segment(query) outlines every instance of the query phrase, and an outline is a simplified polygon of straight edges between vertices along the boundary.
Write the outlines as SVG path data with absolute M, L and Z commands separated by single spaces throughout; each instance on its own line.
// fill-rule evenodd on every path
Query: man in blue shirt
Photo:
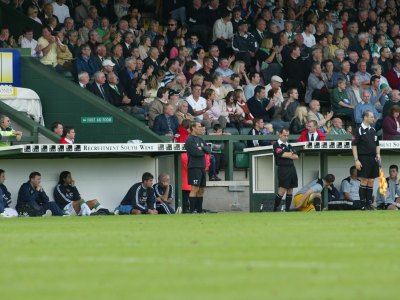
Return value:
M 147 214 L 154 215 L 159 213 L 156 209 L 156 202 L 155 195 L 153 187 L 153 181 L 154 177 L 150 172 L 145 172 L 142 176 L 142 181 L 135 184 L 131 187 L 123 199 L 120 204 L 115 210 L 115 214 L 132 214 L 136 215 L 143 214 Z
M 361 124 L 363 120 L 362 117 L 363 113 L 368 110 L 372 112 L 374 116 L 375 122 L 373 123 L 375 123 L 379 120 L 380 115 L 374 106 L 370 102 L 371 95 L 370 94 L 368 90 L 363 90 L 362 92 L 361 99 L 362 97 L 362 102 L 358 103 L 355 108 L 354 111 L 354 115 L 355 123 L 357 124 Z

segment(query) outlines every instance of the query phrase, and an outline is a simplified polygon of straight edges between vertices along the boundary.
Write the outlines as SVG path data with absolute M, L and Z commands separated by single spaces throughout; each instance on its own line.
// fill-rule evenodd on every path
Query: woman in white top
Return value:
M 225 101 L 221 100 L 219 104 L 220 104 L 220 108 L 221 112 L 225 117 L 227 121 L 227 126 L 230 127 L 236 127 L 239 131 L 243 126 L 243 122 L 245 114 L 241 107 L 237 105 L 237 101 L 235 99 L 234 95 L 235 91 L 230 91 L 225 98 Z
M 140 58 L 143 60 L 147 58 L 148 57 L 148 53 L 150 49 L 151 45 L 151 39 L 149 36 L 145 35 L 143 35 L 140 39 L 140 43 L 139 48 Z
M 204 49 L 201 47 L 197 47 L 193 52 L 193 62 L 197 63 L 196 64 L 196 72 L 200 70 L 203 66 L 204 61 L 205 53 Z

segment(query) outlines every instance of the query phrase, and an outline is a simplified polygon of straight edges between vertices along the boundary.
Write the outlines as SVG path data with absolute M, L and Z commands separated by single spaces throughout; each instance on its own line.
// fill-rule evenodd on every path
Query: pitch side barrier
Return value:
M 299 182 L 299 188 L 318 177 L 331 173 L 336 176 L 335 186 L 340 187 L 341 180 L 349 176 L 349 168 L 355 163 L 352 154 L 352 146 L 350 140 L 329 140 L 320 142 L 309 142 L 291 143 L 299 154 L 299 160 L 295 161 Z M 268 200 L 268 208 L 272 211 L 274 196 L 277 189 L 277 179 L 274 156 L 272 146 L 262 146 L 264 147 L 245 148 L 244 153 L 249 153 L 250 177 L 250 211 L 255 212 L 259 210 L 261 201 Z M 380 141 L 382 164 L 383 168 L 387 175 L 388 167 L 392 164 L 400 164 L 400 141 Z M 326 193 L 324 193 L 324 208 L 328 207 L 327 203 L 328 199 Z M 375 192 L 377 186 L 375 185 Z

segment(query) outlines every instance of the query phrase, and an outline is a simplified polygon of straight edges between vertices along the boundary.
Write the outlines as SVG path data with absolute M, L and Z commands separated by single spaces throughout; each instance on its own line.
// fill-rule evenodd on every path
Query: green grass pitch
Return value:
M 49 299 L 53 300 L 70 299 L 229 299 L 393 299 L 398 298 L 400 233 L 399 212 L 357 212 L 221 214 L 160 216 L 138 216 L 0 219 L 0 275 L 1 299 Z

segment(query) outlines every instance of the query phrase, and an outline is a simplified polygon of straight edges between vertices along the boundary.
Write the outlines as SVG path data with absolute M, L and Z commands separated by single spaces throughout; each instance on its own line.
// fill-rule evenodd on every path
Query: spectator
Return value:
M 79 24 L 82 24 L 84 20 L 88 17 L 88 11 L 91 4 L 91 0 L 81 0 L 81 4 L 76 7 L 75 9 L 75 13 L 74 17 L 75 21 Z
M 163 107 L 163 114 L 158 115 L 154 120 L 153 131 L 157 134 L 162 136 L 166 136 L 173 140 L 175 135 L 177 134 L 177 130 L 179 126 L 179 123 L 177 118 L 174 114 L 174 106 L 170 104 L 165 104 Z
M 400 89 L 400 60 L 395 60 L 393 67 L 390 70 L 387 74 L 387 80 L 389 84 L 392 89 Z
M 75 134 L 75 130 L 73 127 L 67 126 L 63 128 L 63 133 L 62 135 L 59 143 L 62 144 L 74 144 Z
M 363 90 L 361 95 L 362 101 L 363 102 L 358 103 L 355 108 L 354 111 L 354 118 L 355 122 L 357 125 L 361 124 L 363 120 L 362 117 L 363 113 L 368 110 L 374 114 L 375 124 L 379 118 L 379 114 L 375 107 L 370 102 L 371 95 L 369 91 L 367 90 Z
M 154 184 L 153 187 L 155 194 L 156 204 L 156 208 L 159 214 L 175 214 L 175 210 L 171 206 L 174 200 L 175 195 L 173 186 L 170 183 L 170 176 L 165 173 L 161 173 L 158 177 L 158 183 Z
M 60 209 L 54 201 L 50 202 L 50 201 L 41 184 L 41 174 L 38 172 L 32 172 L 29 176 L 28 182 L 22 184 L 20 188 L 18 193 L 18 197 L 16 207 L 17 212 L 22 216 L 36 217 L 37 216 L 46 216 L 50 215 L 59 216 L 65 215 Z
M 62 68 L 58 66 L 57 59 L 57 42 L 56 37 L 52 35 L 51 30 L 48 26 L 44 26 L 42 29 L 42 35 L 38 40 L 38 44 L 41 48 L 41 50 L 43 54 L 42 58 L 40 60 L 42 64 L 47 65 L 54 67 L 59 70 Z
M 262 118 L 265 122 L 269 122 L 271 121 L 274 114 L 275 108 L 275 102 L 271 99 L 266 99 L 265 96 L 266 96 L 265 91 L 265 87 L 261 86 L 257 86 L 255 89 L 255 95 L 249 99 L 248 98 L 247 105 L 248 107 L 250 112 L 254 118 Z
M 128 14 L 128 12 L 130 5 L 128 2 L 128 0 L 119 0 L 114 6 L 115 13 L 119 20 Z
M 73 71 L 73 56 L 68 47 L 65 43 L 65 36 L 63 31 L 60 31 L 56 33 L 56 40 L 57 50 L 56 48 L 57 54 L 57 64 L 64 70 L 71 72 Z
M 33 29 L 29 29 L 31 28 L 25 30 L 23 35 L 21 38 L 21 48 L 27 48 L 31 49 L 31 56 L 36 58 L 40 58 L 43 56 L 42 47 L 42 46 L 38 44 L 38 42 L 34 39 L 33 38 Z
M 114 5 L 114 1 L 104 0 L 98 0 L 100 1 L 96 1 L 96 6 L 99 18 L 100 17 L 107 17 L 110 21 L 111 23 L 115 23 L 117 20 L 117 16 L 116 18 L 115 11 L 113 5 Z
M 248 135 L 257 136 L 264 135 L 263 133 L 264 123 L 263 119 L 255 116 L 253 124 L 253 128 L 249 131 Z M 251 147 L 266 146 L 271 144 L 271 142 L 267 140 L 248 140 L 247 143 L 247 147 Z
M 400 117 L 399 119 L 400 113 L 400 106 L 396 105 L 392 106 L 389 110 L 389 114 L 384 118 L 382 125 L 383 135 L 383 139 L 386 140 L 400 140 Z
M 81 46 L 81 55 L 75 60 L 74 65 L 74 72 L 76 75 L 83 71 L 87 72 L 89 74 L 90 78 L 93 78 L 95 73 L 100 70 L 96 63 L 94 58 L 91 55 L 91 49 L 89 45 L 85 44 Z
M 383 75 L 387 76 L 387 74 L 390 70 L 392 68 L 391 57 L 391 51 L 388 47 L 384 46 L 386 47 L 382 47 L 379 52 L 380 56 L 378 60 L 379 65 L 381 65 Z
M 70 30 L 72 31 L 67 32 L 67 45 L 69 49 L 72 54 L 74 59 L 76 59 L 81 53 L 81 40 L 80 40 L 78 35 L 78 31 L 74 30 Z
M 309 104 L 310 110 L 308 113 L 307 119 L 310 120 L 314 120 L 316 121 L 318 126 L 316 127 L 323 133 L 327 132 L 329 131 L 330 123 L 329 121 L 331 120 L 333 116 L 333 112 L 332 111 L 328 113 L 324 116 L 320 113 L 320 105 L 319 101 L 314 99 Z
M 378 112 L 382 112 L 383 106 L 387 99 L 386 100 L 386 95 L 381 91 L 380 84 L 381 86 L 380 78 L 379 76 L 373 75 L 371 78 L 370 82 L 370 86 L 368 90 L 370 94 L 370 103 L 375 106 L 375 107 Z
M 150 104 L 149 111 L 149 127 L 153 129 L 154 122 L 157 116 L 163 113 L 164 109 L 163 108 L 164 105 L 168 104 L 168 100 L 169 92 L 168 88 L 164 87 L 162 87 L 158 89 L 157 94 L 157 98 Z
M 286 122 L 291 122 L 295 115 L 295 112 L 297 108 L 300 104 L 298 100 L 299 96 L 298 90 L 295 88 L 290 88 L 288 91 L 288 98 L 287 100 L 283 102 L 282 109 L 282 120 Z
M 301 55 L 300 46 L 295 45 L 291 48 L 289 57 L 283 59 L 283 77 L 285 78 L 286 88 L 292 87 L 296 87 L 298 89 L 300 96 L 301 101 L 304 97 L 305 85 L 306 79 L 306 75 L 305 71 L 304 64 L 300 57 Z
M 338 73 L 334 71 L 334 64 L 332 60 L 328 60 L 324 62 L 325 67 L 324 68 L 324 73 L 326 76 L 327 81 L 326 84 L 328 89 L 332 89 L 337 86 Z
M 97 71 L 94 75 L 94 82 L 90 84 L 88 84 L 86 88 L 91 92 L 97 96 L 110 103 L 110 99 L 109 90 L 105 85 L 106 81 L 106 77 L 104 73 L 101 71 Z
M 315 28 L 312 22 L 307 22 L 304 27 L 304 32 L 303 30 L 302 34 L 304 41 L 305 46 L 309 47 L 307 48 L 312 48 L 316 43 L 315 37 L 313 34 Z
M 382 111 L 382 119 L 384 119 L 389 113 L 389 111 L 392 106 L 399 105 L 400 97 L 400 91 L 396 89 L 395 89 L 390 92 L 390 97 L 389 101 L 386 101 Z
M 188 112 L 189 104 L 184 100 L 183 100 L 178 103 L 178 105 L 177 110 L 175 114 L 176 118 L 177 117 L 179 124 L 181 124 L 182 126 L 183 121 L 187 119 L 187 120 L 192 121 L 194 120 L 193 116 Z M 189 128 L 188 126 L 187 128 Z
M 318 124 L 315 120 L 311 120 L 307 122 L 307 129 L 302 132 L 298 141 L 298 142 L 315 141 L 325 141 L 325 137 L 324 133 L 317 129 Z
M 272 76 L 276 75 L 280 76 L 282 72 L 282 58 L 281 51 L 283 47 L 276 45 L 274 47 L 272 38 L 264 38 L 260 44 L 260 47 L 257 53 L 257 57 L 258 61 L 264 81 L 265 82 L 269 82 Z
M 374 74 L 375 75 L 380 77 L 380 84 L 387 83 L 385 84 L 389 84 L 386 78 L 382 74 L 382 67 L 378 64 L 372 64 L 371 67 L 371 78 Z
M 253 68 L 252 65 L 252 61 L 254 61 L 255 54 L 258 50 L 259 46 L 256 39 L 252 34 L 248 32 L 248 24 L 243 20 L 238 23 L 238 32 L 233 36 L 232 41 L 232 47 L 234 51 L 236 59 L 241 60 L 244 62 L 247 69 Z
M 321 66 L 319 62 L 314 62 L 312 66 L 312 71 L 308 78 L 308 82 L 306 90 L 305 98 L 305 102 L 309 104 L 312 99 L 316 99 L 323 103 L 327 103 L 329 98 L 329 91 L 327 85 L 328 80 L 326 76 L 322 71 Z
M 207 107 L 210 107 L 209 108 L 206 113 L 205 111 L 204 118 L 205 122 L 206 120 L 207 127 L 210 127 L 215 125 L 216 124 L 220 124 L 221 128 L 225 128 L 227 123 L 226 116 L 229 114 L 225 111 L 221 111 L 221 108 L 219 103 L 220 101 L 216 99 L 216 91 L 210 88 L 205 91 L 205 95 L 204 95 L 207 102 Z
M 349 85 L 346 89 L 346 93 L 348 97 L 350 104 L 355 107 L 356 105 L 362 101 L 361 96 L 361 92 L 359 76 L 355 75 L 352 75 L 350 79 L 350 87 Z
M 215 72 L 212 77 L 212 83 L 210 87 L 210 89 L 214 90 L 215 92 L 216 100 L 221 100 L 225 98 L 228 92 L 227 88 L 223 85 L 223 77 L 221 73 Z
M 219 63 L 218 68 L 215 69 L 215 72 L 220 73 L 223 77 L 223 83 L 226 84 L 226 85 L 231 83 L 231 81 L 230 76 L 235 73 L 229 68 L 229 67 L 231 63 L 234 58 L 230 58 L 228 59 L 223 57 L 219 59 Z
M 83 87 L 85 90 L 89 82 L 90 78 L 88 73 L 84 71 L 83 71 L 78 74 L 78 83 L 82 89 Z
M 221 14 L 221 18 L 212 23 L 213 24 L 213 36 L 212 41 L 214 45 L 218 46 L 218 47 L 223 55 L 227 55 L 227 49 L 231 47 L 231 44 L 233 36 L 233 27 L 231 22 L 232 14 L 230 11 L 224 10 Z
M 70 17 L 69 9 L 67 5 L 65 5 L 66 0 L 56 0 L 56 1 L 52 3 L 53 9 L 53 14 L 57 17 L 60 24 L 61 25 L 63 25 L 66 18 L 69 17 Z
M 182 71 L 180 68 L 179 61 L 175 59 L 170 59 L 167 64 L 167 70 L 168 70 L 165 74 L 165 76 L 163 82 L 163 86 L 165 86 L 169 88 L 170 90 L 176 83 L 176 76 L 182 72 Z
M 154 215 L 158 213 L 156 209 L 156 201 L 153 186 L 153 181 L 154 177 L 151 173 L 145 172 L 142 176 L 142 181 L 135 184 L 130 188 L 118 207 L 115 210 L 114 214 L 132 214 L 136 215 L 143 214 L 147 214 Z
M 358 71 L 355 73 L 359 78 L 360 83 L 365 86 L 370 84 L 371 74 L 367 72 L 367 61 L 363 59 L 360 59 L 358 62 Z
M 274 100 L 275 98 L 275 107 L 281 107 L 283 103 L 284 100 L 281 88 L 282 82 L 283 84 L 283 79 L 280 77 L 276 75 L 275 75 L 271 77 L 271 79 L 270 83 L 265 86 L 266 91 L 267 95 L 272 89 Z
M 204 118 L 204 114 L 211 108 L 209 104 L 205 98 L 201 97 L 201 93 L 202 91 L 201 86 L 197 85 L 196 85 L 192 87 L 192 95 L 188 96 L 186 100 L 190 106 L 193 113 L 194 119 L 200 122 L 202 122 Z
M 150 66 L 148 65 L 153 65 L 155 72 L 156 72 L 161 68 L 167 63 L 168 59 L 166 57 L 161 63 L 159 60 L 159 51 L 157 48 L 153 47 L 151 47 L 149 52 L 149 56 L 143 61 L 144 63 L 144 68 L 146 69 Z
M 9 117 L 4 115 L 0 115 L 0 135 L 2 138 L 0 142 L 0 147 L 6 146 L 10 146 L 11 145 L 10 141 L 8 141 L 7 137 L 15 137 L 16 141 L 20 141 L 22 137 L 22 133 L 23 132 L 14 130 L 11 126 L 11 121 Z
M 354 111 L 354 107 L 355 107 L 350 101 L 348 96 L 346 92 L 346 82 L 343 78 L 339 78 L 337 87 L 332 91 L 331 96 L 331 103 L 333 111 L 336 114 L 343 115 L 352 119 L 353 121 Z
M 244 95 L 244 93 L 242 89 L 235 89 L 234 92 L 234 100 L 237 104 L 242 110 L 244 114 L 243 123 L 244 126 L 253 126 L 253 122 L 254 118 L 252 114 L 251 114 L 247 105 L 246 99 Z
M 345 80 L 346 82 L 346 86 L 350 85 L 350 78 L 353 74 L 354 75 L 351 71 L 350 73 L 350 65 L 349 61 L 343 61 L 341 64 L 340 71 L 338 75 L 338 78 L 341 78 Z
M 111 104 L 117 107 L 130 114 L 131 114 L 140 119 L 144 119 L 144 110 L 135 107 L 137 104 L 133 104 L 131 98 L 128 97 L 126 92 L 122 84 L 120 83 L 118 78 L 114 72 L 110 72 L 107 76 L 108 82 L 106 85 L 109 92 L 109 97 Z M 139 114 L 141 116 L 135 116 Z
M 234 127 L 238 129 L 239 132 L 243 125 L 244 113 L 242 109 L 237 103 L 237 99 L 235 99 L 234 95 L 234 91 L 230 91 L 225 98 L 224 101 L 220 101 L 219 106 L 220 104 L 220 109 L 223 114 L 225 117 L 227 123 L 226 123 L 228 127 Z M 223 128 L 222 125 L 221 128 Z
M 129 91 L 132 87 L 136 85 L 136 80 L 138 79 L 137 64 L 137 59 L 132 57 L 128 57 L 130 58 L 126 58 L 124 62 L 125 66 L 120 72 L 119 74 L 120 82 L 123 86 L 125 90 L 125 91 Z
M 189 119 L 183 119 L 177 130 L 177 135 L 176 142 L 179 143 L 185 143 L 187 138 L 189 135 L 189 131 L 190 123 L 193 121 Z
M 30 6 L 27 11 L 27 15 L 29 18 L 42 25 L 42 22 L 38 16 L 39 12 L 38 8 L 34 6 Z
M 58 24 L 59 22 L 58 17 L 53 14 L 54 12 L 54 11 L 53 7 L 51 3 L 47 3 L 43 5 L 43 9 L 42 9 L 40 14 L 39 15 L 40 20 L 41 18 L 42 24 L 48 24 L 48 19 L 52 18 L 56 18 Z
M 307 116 L 308 112 L 306 107 L 304 106 L 298 106 L 295 111 L 294 117 L 291 121 L 289 126 L 289 130 L 291 134 L 301 134 L 306 128 L 307 120 Z
M 63 133 L 63 124 L 60 122 L 56 121 L 55 123 L 54 121 L 51 128 L 53 132 L 54 133 L 59 136 L 61 137 Z
M 331 129 L 329 132 L 329 134 L 340 135 L 347 134 L 351 134 L 351 129 L 353 129 L 349 126 L 347 130 L 347 131 L 343 128 L 343 124 L 342 120 L 338 117 L 336 117 L 332 119 L 332 124 Z

